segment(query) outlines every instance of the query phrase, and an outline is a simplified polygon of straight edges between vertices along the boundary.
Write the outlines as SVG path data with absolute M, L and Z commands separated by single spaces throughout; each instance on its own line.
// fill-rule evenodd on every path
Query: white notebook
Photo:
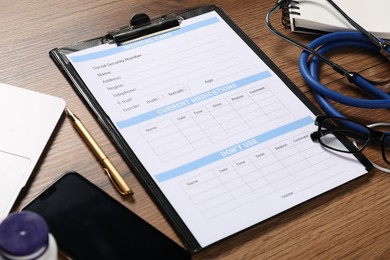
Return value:
M 355 30 L 343 16 L 326 0 L 300 0 L 296 1 L 293 1 L 289 10 L 289 20 L 292 31 L 297 32 L 316 33 L 323 32 L 346 31 Z M 390 9 L 390 0 L 384 0 L 360 1 L 352 0 L 334 0 L 335 3 L 349 16 L 356 22 L 368 31 L 381 38 L 390 39 L 390 24 L 388 20 L 388 13 Z
M 40 93 L 0 83 L 0 118 L 1 122 L 0 133 L 0 221 L 7 216 L 19 194 L 21 190 L 25 185 L 34 169 L 60 117 L 64 110 L 65 105 L 65 101 L 59 98 Z

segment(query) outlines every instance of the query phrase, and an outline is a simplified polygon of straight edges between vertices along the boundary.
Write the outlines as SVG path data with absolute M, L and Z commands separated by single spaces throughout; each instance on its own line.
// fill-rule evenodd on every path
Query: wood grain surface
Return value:
M 57 96 L 66 100 L 68 107 L 78 115 L 135 191 L 134 200 L 125 200 L 115 191 L 98 162 L 67 119 L 63 117 L 34 173 L 16 203 L 13 210 L 18 210 L 62 174 L 68 171 L 77 171 L 104 190 L 116 199 L 181 245 L 181 241 L 120 156 L 98 123 L 48 55 L 51 49 L 101 36 L 110 30 L 127 23 L 133 13 L 144 12 L 154 16 L 215 3 L 222 8 L 300 89 L 313 99 L 308 87 L 301 77 L 297 65 L 300 50 L 270 33 L 265 25 L 265 15 L 275 2 L 270 0 L 251 1 L 247 0 L 175 0 L 162 1 L 108 0 L 23 0 L 13 1 L 1 0 L 0 5 L 0 82 L 6 83 Z M 390 175 L 374 170 L 367 175 L 322 195 L 206 249 L 195 255 L 194 259 L 390 259 Z M 375 79 L 390 77 L 389 64 L 383 58 L 357 50 L 346 50 L 331 54 L 333 59 L 353 71 L 362 72 L 364 76 Z M 370 110 L 352 108 L 335 104 L 347 115 L 363 122 L 390 121 L 390 112 L 384 109 Z M 322 82 L 331 88 L 358 95 L 339 75 L 324 67 L 321 72 Z M 274 26 L 296 39 L 306 43 L 315 36 L 293 34 L 281 26 L 279 12 L 273 19 Z M 364 153 L 368 158 L 384 166 L 379 149 L 370 148 Z

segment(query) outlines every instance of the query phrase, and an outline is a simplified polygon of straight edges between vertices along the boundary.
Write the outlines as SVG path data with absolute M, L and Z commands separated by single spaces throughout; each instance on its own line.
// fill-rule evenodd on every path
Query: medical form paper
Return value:
M 130 43 L 126 45 L 106 44 L 68 54 L 67 57 L 89 90 L 172 206 L 201 246 L 205 247 L 262 221 L 366 173 L 366 169 L 355 157 L 347 155 L 336 155 L 325 150 L 317 143 L 311 142 L 310 133 L 316 130 L 313 113 L 214 10 L 182 21 L 180 29 Z

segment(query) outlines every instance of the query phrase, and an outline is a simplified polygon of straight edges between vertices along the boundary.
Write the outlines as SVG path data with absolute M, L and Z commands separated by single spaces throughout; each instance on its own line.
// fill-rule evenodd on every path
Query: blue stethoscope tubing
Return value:
M 356 74 L 349 80 L 354 84 L 372 96 L 375 99 L 363 99 L 350 97 L 332 90 L 324 86 L 319 80 L 318 73 L 321 60 L 314 56 L 310 61 L 309 59 L 310 53 L 306 51 L 303 51 L 300 56 L 298 65 L 302 76 L 313 92 L 314 96 L 319 104 L 329 116 L 346 117 L 341 113 L 327 100 L 330 99 L 342 104 L 349 106 L 364 108 L 390 108 L 390 95 L 374 85 L 370 82 L 358 74 Z M 318 37 L 307 46 L 312 49 L 318 49 L 317 52 L 323 55 L 328 52 L 340 48 L 347 47 L 351 47 L 367 49 L 377 53 L 380 49 L 370 42 L 364 35 L 359 32 L 334 32 Z

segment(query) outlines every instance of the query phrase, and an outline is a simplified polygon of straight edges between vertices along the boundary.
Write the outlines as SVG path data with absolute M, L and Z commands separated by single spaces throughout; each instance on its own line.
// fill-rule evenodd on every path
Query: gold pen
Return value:
M 66 108 L 66 115 L 70 118 L 72 123 L 78 132 L 101 163 L 105 171 L 109 178 L 120 194 L 125 195 L 132 195 L 133 193 L 132 191 L 120 174 L 116 168 L 102 150 L 80 120 L 73 112 Z

